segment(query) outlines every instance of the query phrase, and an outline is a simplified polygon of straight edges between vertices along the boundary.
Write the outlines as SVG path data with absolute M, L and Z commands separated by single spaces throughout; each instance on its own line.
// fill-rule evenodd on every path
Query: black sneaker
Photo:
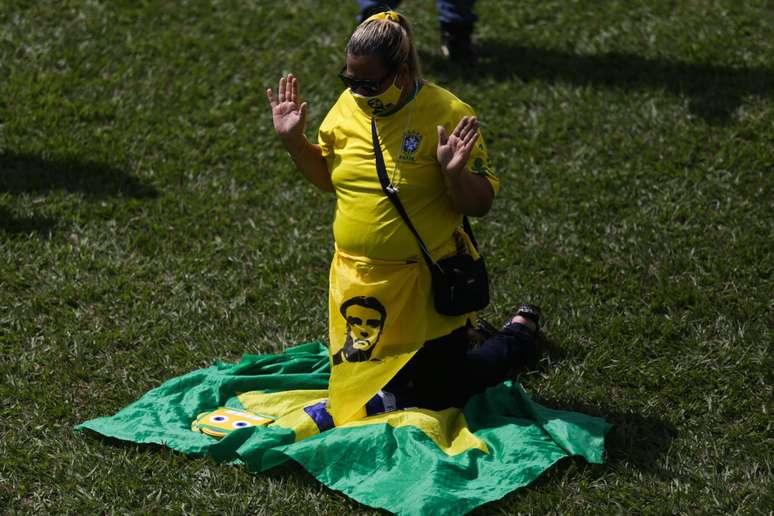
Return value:
M 503 327 L 500 334 L 509 335 L 517 338 L 513 341 L 513 345 L 509 346 L 509 361 L 512 367 L 511 378 L 515 378 L 515 375 L 520 369 L 534 367 L 541 352 L 539 343 L 541 340 L 540 327 L 539 323 L 540 319 L 540 309 L 537 305 L 523 304 L 518 307 L 516 312 Z M 534 323 L 535 327 L 534 331 L 525 324 L 521 323 L 511 323 L 512 319 L 518 315 Z
M 519 306 L 515 315 L 523 317 L 531 321 L 535 324 L 535 328 L 536 334 L 540 329 L 540 321 L 541 311 L 540 307 L 535 305 L 529 304 L 523 304 Z

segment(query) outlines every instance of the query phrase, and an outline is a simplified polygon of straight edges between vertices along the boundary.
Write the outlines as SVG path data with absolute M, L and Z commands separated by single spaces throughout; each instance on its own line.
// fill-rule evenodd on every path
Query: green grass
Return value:
M 264 92 L 283 72 L 294 71 L 311 106 L 310 138 L 341 89 L 335 74 L 356 13 L 355 2 L 102 2 L 0 1 L 0 498 L 7 512 L 367 513 L 372 511 L 322 486 L 294 464 L 255 478 L 241 468 L 180 456 L 164 449 L 107 442 L 72 432 L 74 424 L 118 410 L 167 378 L 245 353 L 267 353 L 326 335 L 326 291 L 334 200 L 302 181 L 274 136 Z M 482 508 L 479 513 L 660 513 L 767 514 L 772 508 L 772 329 L 774 322 L 774 8 L 769 1 L 643 1 L 637 2 L 481 1 L 477 37 L 483 53 L 479 68 L 460 70 L 439 61 L 433 1 L 404 2 L 419 39 L 427 75 L 475 106 L 503 189 L 491 213 L 476 223 L 495 283 L 488 319 L 502 321 L 518 301 L 533 300 L 544 307 L 546 333 L 558 349 L 520 379 L 533 395 L 547 404 L 605 416 L 613 423 L 605 466 L 562 463 L 529 487 Z

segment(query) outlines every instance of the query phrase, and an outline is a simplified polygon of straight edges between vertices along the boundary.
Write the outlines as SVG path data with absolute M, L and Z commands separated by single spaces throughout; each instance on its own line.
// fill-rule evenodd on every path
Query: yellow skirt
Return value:
M 336 247 L 330 271 L 329 308 L 329 334 L 331 369 L 328 409 L 336 425 L 365 416 L 365 404 L 404 366 L 426 341 L 443 336 L 464 325 L 472 315 L 448 316 L 440 314 L 434 309 L 431 288 L 431 275 L 422 257 L 403 261 L 386 261 L 348 254 Z M 455 254 L 460 243 L 470 252 L 477 253 L 465 234 L 459 230 L 448 242 L 430 253 L 437 259 Z

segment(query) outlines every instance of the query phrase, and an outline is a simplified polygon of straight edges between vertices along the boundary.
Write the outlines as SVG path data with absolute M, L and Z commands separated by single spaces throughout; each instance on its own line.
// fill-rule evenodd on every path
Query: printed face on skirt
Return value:
M 371 356 L 380 339 L 387 316 L 386 310 L 381 302 L 373 297 L 358 296 L 349 299 L 340 306 L 339 310 L 346 323 L 346 336 L 343 348 L 332 355 L 333 365 L 338 365 L 344 361 L 351 362 L 361 362 L 371 360 Z
M 352 345 L 356 350 L 364 351 L 369 349 L 376 345 L 379 339 L 383 325 L 383 318 L 379 311 L 367 307 L 356 305 L 351 305 L 345 312 L 345 318 L 347 322 L 347 339 L 352 341 Z

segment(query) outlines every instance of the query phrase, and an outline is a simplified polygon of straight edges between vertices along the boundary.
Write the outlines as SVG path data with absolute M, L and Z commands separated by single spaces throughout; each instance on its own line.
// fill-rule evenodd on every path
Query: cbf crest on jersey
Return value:
M 415 157 L 422 140 L 421 134 L 415 131 L 405 131 L 398 158 L 399 161 L 415 161 Z

